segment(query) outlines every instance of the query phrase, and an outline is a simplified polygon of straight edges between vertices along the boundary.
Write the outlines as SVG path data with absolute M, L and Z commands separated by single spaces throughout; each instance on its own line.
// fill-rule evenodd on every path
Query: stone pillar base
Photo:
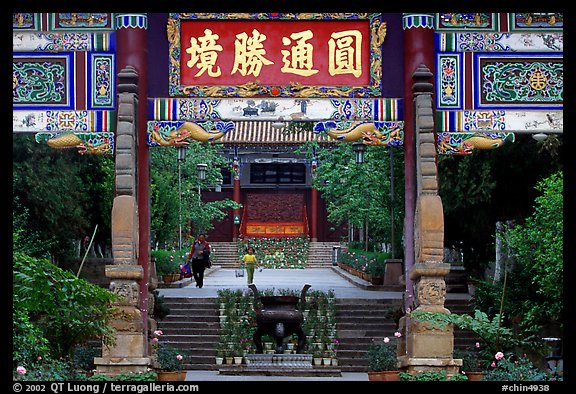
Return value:
M 122 373 L 129 372 L 137 373 L 142 372 L 148 372 L 151 362 L 150 357 L 94 357 L 94 363 L 96 367 L 96 374 L 100 374 L 109 377 L 114 377 Z
M 400 356 L 398 359 L 400 364 L 400 368 L 406 372 L 413 374 L 424 372 L 438 372 L 445 370 L 448 377 L 458 374 L 462 364 L 462 359 L 455 359 L 449 358 L 445 359 L 437 358 L 419 358 L 404 356 Z

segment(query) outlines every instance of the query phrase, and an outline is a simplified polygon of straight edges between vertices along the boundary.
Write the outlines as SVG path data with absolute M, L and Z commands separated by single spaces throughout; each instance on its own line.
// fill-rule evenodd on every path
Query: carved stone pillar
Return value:
M 147 335 L 144 319 L 140 306 L 140 282 L 144 279 L 143 268 L 138 262 L 139 228 L 138 206 L 136 198 L 136 120 L 138 75 L 133 67 L 128 66 L 118 74 L 118 109 L 116 134 L 115 181 L 115 196 L 112 209 L 112 246 L 113 264 L 105 266 L 105 274 L 110 280 L 110 290 L 120 296 L 120 300 L 113 306 L 117 311 L 112 324 L 116 331 L 115 342 L 112 346 L 103 346 L 102 357 L 94 358 L 97 373 L 113 377 L 124 372 L 146 372 L 151 360 L 147 355 Z
M 422 65 L 413 74 L 414 83 L 413 87 L 414 101 L 416 157 L 416 207 L 414 225 L 414 239 L 415 263 L 409 275 L 415 286 L 415 310 L 432 312 L 451 313 L 444 307 L 446 292 L 445 276 L 450 272 L 450 265 L 443 262 L 444 234 L 443 208 L 441 199 L 438 193 L 436 151 L 434 135 L 433 86 L 430 81 L 432 74 L 426 66 Z M 449 325 L 442 329 L 404 317 L 400 321 L 401 331 L 408 333 L 404 340 L 399 359 L 401 367 L 411 373 L 446 370 L 448 376 L 458 373 L 462 360 L 453 360 L 453 327 Z

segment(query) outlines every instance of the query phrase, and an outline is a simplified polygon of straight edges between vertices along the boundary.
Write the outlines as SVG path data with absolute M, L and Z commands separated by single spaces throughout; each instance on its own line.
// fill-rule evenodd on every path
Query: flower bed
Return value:
M 256 257 L 260 263 L 265 268 L 304 268 L 307 264 L 309 245 L 309 240 L 305 237 L 288 237 L 284 238 L 245 238 L 238 242 L 238 260 L 241 261 L 242 257 L 249 246 L 254 248 Z
M 352 250 L 345 251 L 339 254 L 339 258 L 337 263 L 339 267 L 352 274 L 376 285 L 382 285 L 385 272 L 385 259 L 388 255 L 384 253 L 364 252 L 366 251 Z

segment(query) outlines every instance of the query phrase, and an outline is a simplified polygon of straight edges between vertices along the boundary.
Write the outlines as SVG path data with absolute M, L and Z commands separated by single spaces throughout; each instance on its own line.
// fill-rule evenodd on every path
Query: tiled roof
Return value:
M 316 140 L 323 144 L 332 144 L 336 142 L 328 136 L 310 131 L 288 132 L 285 127 L 279 129 L 272 127 L 273 122 L 269 121 L 241 121 L 235 123 L 236 127 L 232 130 L 228 131 L 218 142 L 225 144 L 270 144 L 293 145 L 298 145 L 310 141 Z

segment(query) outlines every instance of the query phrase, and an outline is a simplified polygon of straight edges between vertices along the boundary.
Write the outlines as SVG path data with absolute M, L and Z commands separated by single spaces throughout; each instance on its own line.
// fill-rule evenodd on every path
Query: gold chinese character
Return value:
M 267 65 L 274 64 L 273 62 L 265 58 L 266 51 L 263 47 L 262 42 L 266 40 L 266 36 L 255 29 L 252 32 L 252 37 L 250 37 L 244 32 L 240 34 L 236 35 L 235 46 L 235 59 L 232 74 L 238 71 L 244 76 L 248 74 L 252 74 L 255 76 L 259 76 L 262 66 Z
M 283 57 L 284 66 L 281 69 L 282 72 L 295 74 L 303 76 L 307 76 L 314 75 L 320 71 L 312 69 L 313 65 L 313 52 L 314 48 L 311 44 L 306 42 L 313 37 L 313 33 L 309 30 L 305 31 L 291 34 L 289 38 L 283 36 L 282 41 L 285 46 L 290 45 L 292 40 L 296 41 L 296 45 L 292 47 L 290 51 L 286 50 L 281 50 Z
M 217 77 L 221 75 L 220 67 L 215 65 L 219 54 L 215 51 L 222 51 L 222 46 L 215 42 L 219 39 L 219 35 L 215 34 L 214 35 L 210 29 L 204 29 L 205 36 L 197 38 L 191 37 L 190 42 L 191 46 L 184 51 L 190 55 L 190 60 L 188 60 L 187 65 L 190 68 L 196 66 L 199 70 L 195 76 L 198 77 L 207 71 L 210 77 Z
M 362 33 L 357 30 L 349 30 L 332 33 L 331 38 L 328 42 L 329 54 L 329 72 L 331 76 L 342 74 L 352 74 L 357 78 L 362 74 L 361 55 Z

